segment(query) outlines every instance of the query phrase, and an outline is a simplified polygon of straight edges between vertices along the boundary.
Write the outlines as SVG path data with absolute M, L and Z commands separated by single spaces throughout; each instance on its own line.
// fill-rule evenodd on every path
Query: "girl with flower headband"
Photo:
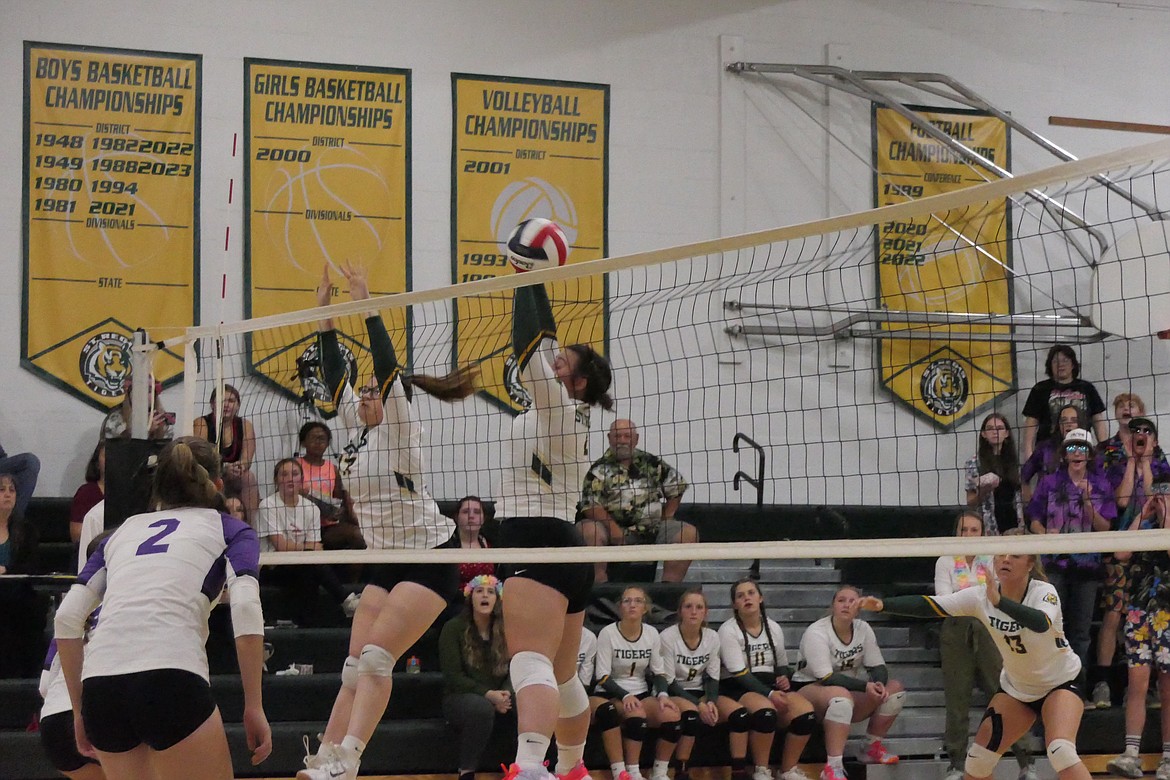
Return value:
M 443 710 L 446 720 L 458 733 L 459 780 L 472 780 L 493 729 L 496 718 L 500 716 L 514 717 L 501 603 L 502 584 L 494 575 L 477 575 L 464 586 L 464 609 L 444 625 L 439 638 L 440 664 L 444 682 Z
M 946 717 L 943 742 L 951 764 L 945 780 L 961 780 L 969 735 L 969 713 L 973 688 L 976 683 L 990 696 L 998 690 L 1002 661 L 992 638 L 975 617 L 955 616 L 943 620 L 940 635 L 940 650 L 946 706 Z M 944 596 L 973 587 L 986 587 L 987 581 L 995 579 L 993 557 L 986 555 L 942 556 L 937 560 L 935 570 L 935 596 Z M 961 537 L 980 537 L 984 535 L 983 515 L 977 508 L 962 511 L 956 519 L 955 535 Z M 1020 768 L 1020 780 L 1036 780 L 1031 755 L 1024 739 L 1011 746 Z

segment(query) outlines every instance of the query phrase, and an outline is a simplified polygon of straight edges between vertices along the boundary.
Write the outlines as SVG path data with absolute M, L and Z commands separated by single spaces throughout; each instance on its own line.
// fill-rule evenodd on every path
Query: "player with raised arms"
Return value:
M 254 765 L 271 753 L 271 732 L 262 707 L 263 621 L 258 587 L 259 543 L 253 528 L 222 512 L 220 457 L 211 444 L 197 437 L 180 437 L 160 452 L 153 477 L 152 512 L 130 516 L 92 555 L 56 613 L 55 628 L 58 651 L 74 714 L 74 729 L 79 753 L 99 758 L 108 778 L 191 778 L 195 780 L 230 780 L 234 775 L 222 718 L 211 695 L 206 650 L 208 615 L 227 582 L 244 696 L 243 723 Z M 99 602 L 102 606 L 101 626 L 83 651 L 84 624 Z
M 992 697 L 967 755 L 964 769 L 967 778 L 990 778 L 1003 752 L 1030 729 L 1038 716 L 1042 720 L 1048 757 L 1060 780 L 1089 780 L 1090 774 L 1077 753 L 1076 738 L 1084 707 L 1082 696 L 1075 683 L 1082 664 L 1064 637 L 1060 603 L 1055 588 L 1047 582 L 1038 556 L 1030 554 L 999 554 L 993 560 L 998 582 L 989 578 L 985 587 L 972 587 L 944 596 L 900 596 L 883 600 L 867 596 L 860 601 L 863 609 L 919 617 L 971 616 L 979 619 L 991 634 L 1003 659 L 999 691 Z M 1004 536 L 1023 534 L 1019 529 L 1010 529 Z
M 613 376 L 608 360 L 585 343 L 559 348 L 552 308 L 543 284 L 517 288 L 514 293 L 512 338 L 519 374 L 532 399 L 532 407 L 511 421 L 510 449 L 495 515 L 501 519 L 498 547 L 584 547 L 584 542 L 574 523 L 585 474 L 591 463 L 587 448 L 591 406 L 598 405 L 610 410 L 614 404 L 608 393 Z M 506 593 L 504 612 L 510 654 L 510 678 L 516 694 L 519 749 L 504 779 L 543 780 L 549 776 L 543 764 L 555 728 L 558 746 L 557 772 L 574 780 L 588 776 L 582 761 L 590 714 L 588 696 L 576 672 L 584 614 L 590 596 L 594 570 L 591 562 L 503 565 Z
M 319 349 L 324 377 L 350 438 L 344 449 L 341 471 L 352 498 L 355 515 L 370 549 L 432 549 L 449 542 L 454 532 L 454 523 L 441 513 L 424 482 L 421 424 L 413 416 L 410 391 L 416 387 L 446 402 L 466 397 L 474 391 L 474 372 L 463 369 L 441 378 L 417 374 L 407 375 L 397 361 L 392 343 L 380 314 L 371 311 L 365 318 L 375 376 L 356 392 L 349 386 L 336 332 L 330 319 L 319 323 Z M 343 665 L 340 688 L 317 754 L 307 756 L 297 780 L 352 780 L 356 777 L 361 754 L 385 712 L 391 694 L 393 669 L 399 657 L 424 634 L 458 590 L 458 565 L 411 563 L 366 566 L 367 581 L 354 616 L 347 657 Z M 370 298 L 365 268 L 345 264 L 341 268 L 354 301 Z M 317 292 L 318 305 L 329 305 L 332 285 L 326 265 Z

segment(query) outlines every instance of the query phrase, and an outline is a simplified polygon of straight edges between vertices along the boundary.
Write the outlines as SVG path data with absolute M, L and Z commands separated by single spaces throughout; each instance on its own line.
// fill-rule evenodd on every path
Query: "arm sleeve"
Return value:
M 514 295 L 513 324 L 513 348 L 520 370 L 524 369 L 542 341 L 546 339 L 556 340 L 556 325 L 551 305 L 544 284 L 516 288 Z
M 891 597 L 883 600 L 884 606 L 883 611 L 904 616 L 926 618 L 942 618 L 961 615 L 974 616 L 979 614 L 977 604 L 979 597 L 979 588 L 972 587 L 943 596 L 903 596 Z
M 727 670 L 733 677 L 747 671 L 747 660 L 744 654 L 743 646 L 739 643 L 738 628 L 733 624 L 729 624 L 731 628 L 721 627 L 718 633 L 720 644 L 720 663 L 722 668 Z
M 1039 633 L 1047 631 L 1051 625 L 1049 617 L 1044 611 L 1030 607 L 1013 600 L 1001 596 L 1000 602 L 997 608 L 1017 621 L 1026 629 Z
M 378 381 L 383 401 L 388 394 L 390 386 L 394 379 L 398 377 L 401 369 L 397 361 L 393 344 L 381 316 L 376 314 L 366 318 L 366 324 L 373 361 L 375 375 Z
M 867 686 L 867 681 L 851 675 L 840 672 L 834 672 L 819 680 L 822 685 L 831 686 L 839 686 L 851 691 L 864 692 Z
M 336 330 L 332 329 L 318 333 L 318 348 L 320 356 L 322 373 L 326 385 L 331 395 L 334 406 L 340 406 L 342 389 L 345 383 L 346 371 L 338 339 Z
M 870 681 L 878 682 L 885 686 L 889 678 L 888 669 L 885 664 L 881 664 L 870 667 L 866 667 L 868 675 Z
M 105 578 L 103 569 L 100 574 L 96 574 L 90 579 L 88 584 L 74 584 L 67 593 L 57 610 L 54 621 L 54 636 L 59 639 L 81 639 L 84 635 L 85 621 L 100 602 L 104 589 Z M 101 586 L 100 591 L 94 589 L 95 585 Z
M 717 699 L 719 694 L 719 682 L 717 678 L 706 674 L 703 682 L 704 696 L 708 702 L 714 703 Z
M 683 688 L 677 680 L 669 683 L 666 691 L 672 696 L 683 698 L 695 704 L 699 703 L 700 699 L 691 692 Z M 704 679 L 704 687 L 705 693 L 707 686 L 706 681 L 711 678 Z

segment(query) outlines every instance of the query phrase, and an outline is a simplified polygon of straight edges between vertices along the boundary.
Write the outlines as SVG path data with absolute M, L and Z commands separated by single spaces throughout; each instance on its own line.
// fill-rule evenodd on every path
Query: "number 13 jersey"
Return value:
M 1043 632 L 1034 632 L 1023 627 L 1013 618 L 991 605 L 984 587 L 971 587 L 946 596 L 928 597 L 929 601 L 942 616 L 969 616 L 977 618 L 985 625 L 1000 651 L 1003 661 L 1000 683 L 1002 690 L 1020 701 L 1029 702 L 1039 700 L 1055 688 L 1075 678 L 1080 672 L 1081 662 L 1064 637 L 1062 613 L 1056 589 L 1046 582 L 1032 578 L 1028 584 L 1022 604 L 1043 612 L 1048 618 L 1048 629 Z

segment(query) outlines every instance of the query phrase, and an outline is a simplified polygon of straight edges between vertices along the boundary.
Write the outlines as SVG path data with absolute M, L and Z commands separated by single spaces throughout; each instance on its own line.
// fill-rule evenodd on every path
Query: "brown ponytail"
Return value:
M 466 366 L 441 377 L 436 377 L 424 374 L 412 374 L 405 377 L 406 381 L 413 386 L 440 400 L 449 402 L 466 398 L 477 390 L 478 369 L 470 366 Z
M 158 457 L 157 465 L 154 472 L 151 505 L 158 508 L 193 507 L 222 508 L 223 498 L 215 482 L 221 475 L 219 452 L 208 442 L 199 437 L 181 437 L 166 445 Z

